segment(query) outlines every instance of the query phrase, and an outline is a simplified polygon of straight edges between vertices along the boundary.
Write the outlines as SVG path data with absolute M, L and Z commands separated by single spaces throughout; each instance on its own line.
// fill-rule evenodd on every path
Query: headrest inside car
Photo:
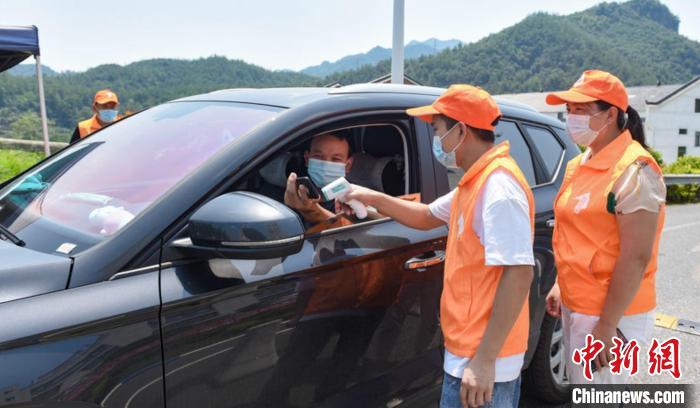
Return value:
M 405 194 L 404 181 L 402 170 L 402 159 L 394 157 L 382 157 L 378 158 L 365 153 L 357 153 L 353 155 L 353 164 L 348 176 L 348 180 L 352 183 L 389 194 L 394 195 L 398 195 Z
M 275 157 L 258 171 L 264 181 L 272 185 L 283 188 L 286 188 L 287 177 L 292 172 L 299 172 L 300 165 L 303 165 L 303 159 L 290 152 L 286 152 Z

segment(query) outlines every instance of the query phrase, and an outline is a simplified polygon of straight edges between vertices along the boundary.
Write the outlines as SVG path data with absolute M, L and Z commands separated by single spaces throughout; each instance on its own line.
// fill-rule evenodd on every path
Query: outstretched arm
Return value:
M 353 190 L 347 195 L 347 200 L 355 199 L 361 202 L 367 206 L 372 206 L 381 214 L 392 218 L 400 223 L 415 229 L 429 230 L 444 225 L 443 221 L 435 217 L 431 212 L 427 204 L 405 200 L 359 186 L 353 184 Z

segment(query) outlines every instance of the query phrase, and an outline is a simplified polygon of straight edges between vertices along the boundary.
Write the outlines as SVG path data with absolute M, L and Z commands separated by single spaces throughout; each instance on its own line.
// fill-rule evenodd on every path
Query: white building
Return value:
M 634 87 L 627 87 L 631 106 L 638 111 L 645 124 L 645 130 L 648 144 L 663 155 L 664 163 L 672 163 L 679 157 L 685 155 L 700 156 L 700 76 L 684 84 Z M 565 105 L 559 105 L 551 106 L 546 104 L 545 97 L 549 92 L 510 94 L 497 95 L 498 99 L 511 100 L 529 105 L 542 113 L 565 121 Z

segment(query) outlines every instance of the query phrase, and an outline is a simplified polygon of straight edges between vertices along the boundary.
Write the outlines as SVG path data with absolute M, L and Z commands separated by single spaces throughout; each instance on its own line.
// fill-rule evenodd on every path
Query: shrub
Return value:
M 664 166 L 664 163 L 662 158 L 662 154 L 659 152 L 650 147 L 648 149 L 649 153 L 653 156 L 659 166 Z
M 39 152 L 29 152 L 17 150 L 0 150 L 0 183 L 12 177 L 30 167 L 37 162 L 43 159 L 44 157 L 43 153 Z
M 691 203 L 700 202 L 700 184 L 688 184 L 684 185 L 672 185 L 667 187 L 667 203 Z M 675 162 L 669 165 L 665 166 L 664 170 L 666 174 L 700 174 L 700 157 L 694 156 L 685 156 L 680 158 Z

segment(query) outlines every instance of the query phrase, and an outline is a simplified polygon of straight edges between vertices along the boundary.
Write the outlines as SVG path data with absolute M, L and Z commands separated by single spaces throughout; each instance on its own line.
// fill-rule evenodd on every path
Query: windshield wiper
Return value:
M 11 242 L 18 246 L 23 247 L 27 244 L 26 243 L 16 235 L 9 230 L 8 228 L 1 224 L 0 225 L 0 239 L 12 241 Z

